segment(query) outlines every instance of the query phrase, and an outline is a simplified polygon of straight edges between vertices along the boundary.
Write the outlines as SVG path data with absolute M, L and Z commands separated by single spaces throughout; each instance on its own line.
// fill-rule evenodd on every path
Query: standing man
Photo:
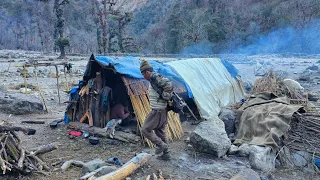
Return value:
M 168 147 L 168 140 L 165 133 L 165 128 L 168 122 L 167 115 L 168 112 L 167 107 L 168 102 L 171 99 L 173 90 L 172 82 L 168 79 L 162 76 L 161 74 L 154 72 L 152 67 L 148 61 L 143 60 L 140 65 L 140 70 L 145 79 L 150 82 L 149 91 L 149 99 L 150 103 L 151 111 L 148 115 L 142 127 L 142 132 L 144 136 L 150 140 L 153 144 L 157 145 L 157 148 L 155 154 L 159 154 L 164 153 L 160 157 L 164 160 L 170 160 L 170 157 Z

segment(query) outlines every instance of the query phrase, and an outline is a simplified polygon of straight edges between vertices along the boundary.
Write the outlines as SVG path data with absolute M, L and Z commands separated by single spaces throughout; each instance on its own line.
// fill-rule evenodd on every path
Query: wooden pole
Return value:
M 66 84 L 66 90 L 69 91 L 70 90 L 69 87 L 67 77 L 66 71 L 66 67 L 64 65 L 64 73 Z
M 146 163 L 152 156 L 151 154 L 145 153 L 140 153 L 125 164 L 120 168 L 117 170 L 100 177 L 99 177 L 94 180 L 119 180 L 124 179 L 131 174 L 136 170 Z
M 8 73 L 11 65 L 11 62 L 9 62 L 9 65 L 7 71 Z
M 24 82 L 25 90 L 25 94 L 27 94 L 27 82 L 26 77 L 27 71 L 26 66 L 23 66 Z
M 44 104 L 45 110 L 47 113 L 48 111 L 48 110 L 44 96 L 41 88 L 38 81 L 38 75 L 37 77 L 36 66 L 35 68 L 35 72 L 34 73 L 36 80 L 40 95 L 40 97 L 41 97 Z
M 58 66 L 56 65 L 54 65 L 56 70 L 56 74 L 57 84 L 58 95 L 59 101 L 59 105 L 61 102 L 60 98 L 60 94 L 59 81 L 59 77 Z

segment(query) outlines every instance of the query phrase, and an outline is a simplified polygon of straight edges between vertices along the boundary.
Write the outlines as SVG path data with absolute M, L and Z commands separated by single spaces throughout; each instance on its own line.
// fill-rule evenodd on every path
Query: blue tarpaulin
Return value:
M 141 60 L 135 57 L 128 56 L 126 57 L 117 57 L 99 56 L 95 56 L 95 59 L 98 64 L 105 67 L 112 67 L 119 73 L 127 76 L 132 78 L 136 78 L 140 79 L 144 78 L 140 71 L 140 64 Z M 172 67 L 164 63 L 152 60 L 147 61 L 151 64 L 155 72 L 157 72 L 168 78 L 172 80 L 175 80 L 184 84 L 188 92 L 188 94 L 189 98 L 193 98 L 192 93 L 190 88 L 188 85 Z

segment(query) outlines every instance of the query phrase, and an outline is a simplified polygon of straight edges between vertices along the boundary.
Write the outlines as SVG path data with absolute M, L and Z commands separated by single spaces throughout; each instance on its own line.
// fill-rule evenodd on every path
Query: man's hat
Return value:
M 140 69 L 141 73 L 145 71 L 145 70 L 152 69 L 152 67 L 148 61 L 144 60 L 142 60 L 142 62 L 140 64 Z

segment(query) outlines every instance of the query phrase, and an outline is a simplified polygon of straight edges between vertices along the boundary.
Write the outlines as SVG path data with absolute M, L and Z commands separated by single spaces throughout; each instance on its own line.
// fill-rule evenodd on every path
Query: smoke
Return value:
M 237 40 L 227 43 L 225 43 L 229 45 L 226 47 L 234 47 L 220 50 L 224 45 L 218 44 L 214 44 L 206 40 L 202 41 L 199 43 L 195 44 L 185 47 L 181 53 L 181 55 L 212 55 L 215 53 L 220 53 L 225 54 L 229 53 L 236 54 L 246 54 L 250 55 L 259 54 L 274 54 L 297 53 L 320 54 L 320 20 L 316 20 L 307 25 L 303 28 L 298 28 L 290 27 L 277 29 L 267 34 L 263 35 L 253 35 L 247 38 L 248 43 L 246 43 L 250 45 L 235 45 L 237 44 L 241 44 L 241 37 L 236 37 Z
M 318 21 L 314 21 L 303 28 L 299 29 L 291 27 L 284 28 L 282 29 L 278 29 L 266 35 L 262 35 L 254 39 L 250 45 L 245 46 L 241 46 L 237 48 L 226 50 L 230 53 L 247 54 L 265 54 L 288 53 L 299 53 L 320 54 L 320 20 L 316 20 Z
M 181 54 L 184 55 L 188 55 L 192 54 L 199 55 L 206 55 L 213 54 L 213 49 L 214 45 L 208 41 L 206 40 L 204 40 L 199 43 L 193 44 L 184 48 Z

